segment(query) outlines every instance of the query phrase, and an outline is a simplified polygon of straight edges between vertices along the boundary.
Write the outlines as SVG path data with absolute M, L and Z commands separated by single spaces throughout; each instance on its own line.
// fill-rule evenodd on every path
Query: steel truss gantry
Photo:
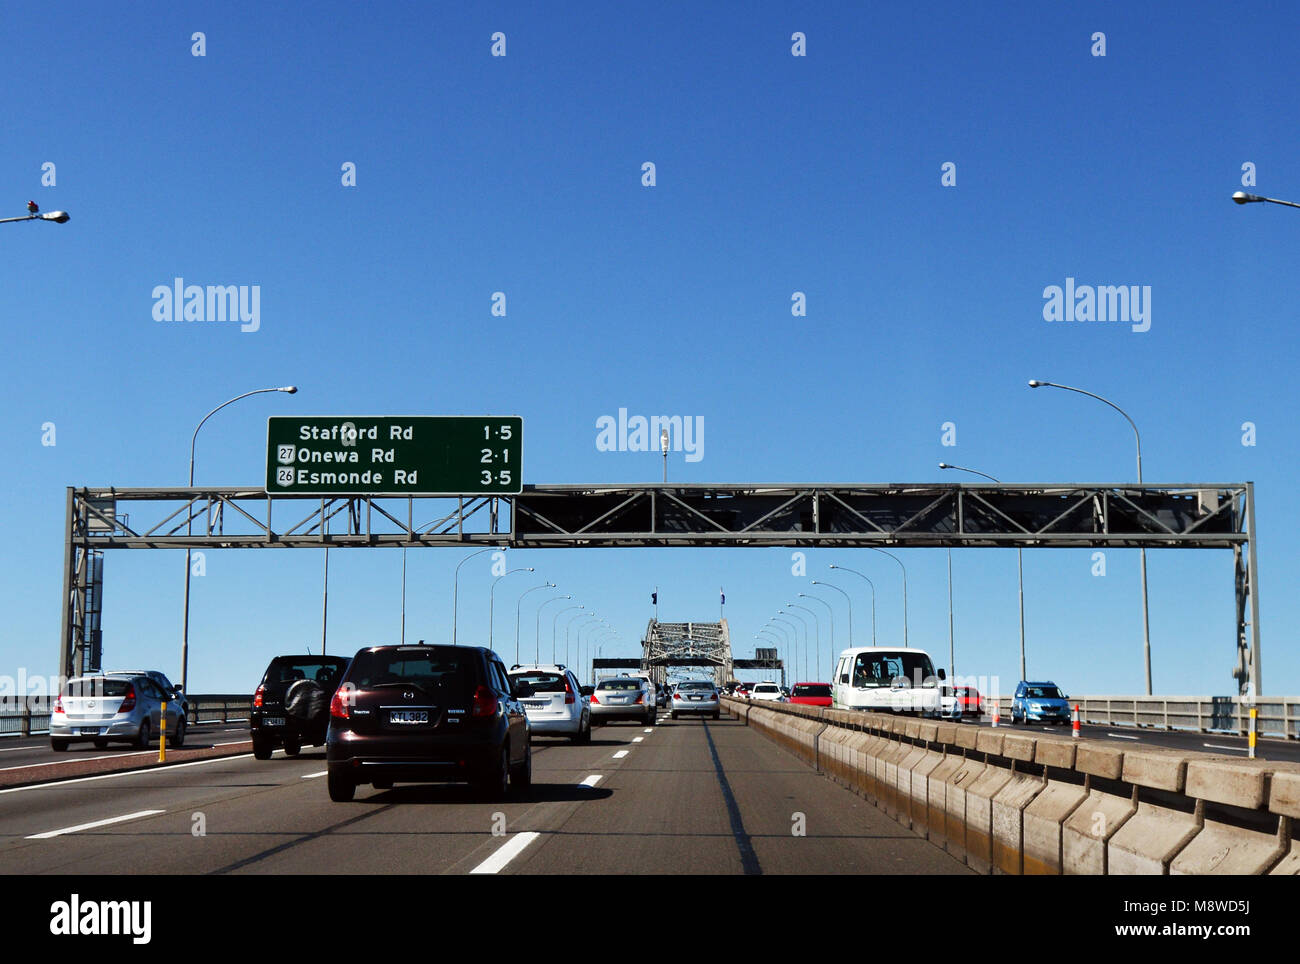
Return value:
M 711 670 L 718 687 L 733 677 L 733 662 L 728 623 L 725 619 L 717 622 L 698 622 L 668 623 L 650 619 L 643 641 L 642 668 L 650 673 L 653 680 L 660 685 L 665 684 L 668 667 L 689 667 Z
M 1213 548 L 1233 550 L 1238 660 L 1233 673 L 1242 692 L 1262 694 L 1253 482 L 1220 484 L 982 484 L 978 483 L 533 485 L 517 495 L 445 497 L 317 497 L 270 494 L 258 487 L 128 488 L 67 488 L 60 667 L 65 674 L 85 661 L 89 582 L 84 554 L 113 549 L 339 548 L 485 546 L 527 548 L 658 547 L 668 546 L 827 547 Z M 437 520 L 421 529 L 413 526 L 415 516 Z

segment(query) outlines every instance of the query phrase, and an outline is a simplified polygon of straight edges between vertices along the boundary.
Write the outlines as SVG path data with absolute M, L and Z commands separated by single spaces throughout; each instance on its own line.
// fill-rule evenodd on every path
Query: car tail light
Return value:
M 471 716 L 479 718 L 495 716 L 499 708 L 499 702 L 494 692 L 486 686 L 479 686 L 474 693 L 471 711 Z
M 136 696 L 134 688 L 132 684 L 128 684 L 125 696 L 117 711 L 120 712 L 128 712 L 134 710 L 136 702 Z
M 590 702 L 593 704 L 599 704 L 599 700 L 596 695 L 594 690 L 590 698 Z
M 682 698 L 680 693 L 678 692 L 674 692 L 673 695 L 673 699 L 679 700 Z
M 252 704 L 254 708 L 261 708 L 263 705 L 265 686 L 260 684 L 255 693 Z
M 52 712 L 57 714 L 61 714 L 65 713 L 62 703 L 61 695 L 56 698 Z
M 345 698 L 343 689 L 339 689 L 334 694 L 331 699 L 329 711 L 331 717 L 345 720 L 350 719 L 350 706 L 348 700 Z M 261 687 L 259 687 L 258 693 L 255 699 L 255 706 L 260 705 Z
M 575 696 L 572 687 L 566 678 L 565 683 L 565 705 L 573 704 L 575 701 Z
M 639 694 L 635 702 L 637 704 L 644 704 L 644 694 Z

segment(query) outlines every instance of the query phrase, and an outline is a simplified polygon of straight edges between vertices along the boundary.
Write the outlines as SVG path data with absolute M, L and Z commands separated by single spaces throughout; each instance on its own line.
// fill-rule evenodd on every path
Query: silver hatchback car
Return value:
M 149 676 L 97 675 L 72 678 L 67 682 L 52 709 L 50 723 L 51 746 L 54 751 L 66 751 L 71 743 L 89 741 L 101 749 L 111 742 L 127 742 L 142 749 L 150 746 L 161 729 L 162 705 L 166 701 L 167 730 L 170 746 L 178 748 L 184 744 L 185 720 L 182 703 L 172 694 L 165 693 Z

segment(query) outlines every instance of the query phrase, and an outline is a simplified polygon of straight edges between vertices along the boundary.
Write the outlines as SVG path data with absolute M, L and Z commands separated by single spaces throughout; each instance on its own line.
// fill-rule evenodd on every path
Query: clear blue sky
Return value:
M 1085 387 L 1121 404 L 1142 427 L 1147 482 L 1257 482 L 1265 692 L 1300 693 L 1292 488 L 1297 475 L 1296 274 L 1300 211 L 1229 203 L 1249 162 L 1260 194 L 1300 200 L 1300 142 L 1294 119 L 1298 7 L 1177 4 L 702 5 L 326 3 L 297 7 L 261 4 L 13 7 L 6 18 L 1 212 L 18 216 L 27 200 L 72 213 L 69 224 L 0 224 L 6 349 L 0 356 L 7 546 L 0 561 L 0 673 L 50 673 L 57 660 L 65 485 L 184 485 L 190 432 L 208 409 L 241 391 L 293 382 L 299 394 L 257 396 L 222 411 L 198 437 L 198 482 L 255 485 L 262 477 L 268 414 L 521 414 L 528 483 L 657 481 L 659 454 L 598 451 L 596 419 L 619 411 L 703 417 L 704 458 L 670 463 L 673 481 L 954 481 L 941 459 L 1021 482 L 1133 480 L 1133 436 L 1117 413 L 1081 395 L 1028 389 L 1029 377 Z M 663 619 L 715 619 L 722 585 L 737 652 L 750 655 L 756 630 L 834 562 L 868 572 L 878 585 L 880 639 L 902 639 L 901 580 L 893 562 L 869 551 L 810 551 L 807 579 L 791 576 L 790 550 L 513 550 L 509 557 L 608 617 L 622 636 L 605 654 L 635 654 L 658 585 Z M 1038 550 L 1024 559 L 1030 673 L 1082 694 L 1142 691 L 1138 553 L 1113 551 L 1097 578 L 1087 551 Z M 213 553 L 193 589 L 190 690 L 250 691 L 271 655 L 319 643 L 321 553 Z M 1231 553 L 1153 550 L 1149 555 L 1154 684 L 1160 693 L 1229 694 L 1234 651 Z M 106 662 L 179 672 L 183 564 L 177 552 L 109 553 L 104 622 Z M 1015 552 L 966 549 L 953 553 L 957 670 L 1014 681 L 1019 673 Z M 401 562 L 398 551 L 346 551 L 331 555 L 330 651 L 397 639 Z M 260 285 L 260 328 L 153 320 L 151 291 L 179 276 L 191 284 Z M 1044 287 L 1081 284 L 1151 286 L 1151 326 L 1044 321 Z M 948 662 L 947 584 L 943 551 L 907 550 L 912 640 Z M 412 552 L 407 634 L 435 641 L 450 635 L 453 551 Z M 460 639 L 487 638 L 486 555 L 462 570 Z M 512 662 L 515 576 L 498 587 L 497 648 Z M 865 585 L 840 577 L 854 597 L 859 642 L 869 621 Z M 831 592 L 839 645 L 847 643 L 847 611 Z M 537 592 L 524 601 L 524 641 L 532 641 Z M 506 57 L 490 56 L 493 32 L 506 33 Z M 791 316 L 793 292 L 806 293 L 807 317 Z M 790 55 L 794 31 L 807 35 L 805 58 Z M 191 56 L 193 32 L 206 34 L 206 57 Z M 940 445 L 947 421 L 957 423 L 957 446 Z M 1242 445 L 1242 423 L 1256 423 L 1257 445 Z M 506 317 L 490 313 L 495 291 L 506 293 Z M 356 164 L 356 187 L 341 185 L 343 163 Z M 57 185 L 41 186 L 43 163 L 55 163 Z M 956 186 L 941 185 L 943 163 L 956 164 Z M 641 186 L 645 161 L 656 164 L 656 186 Z M 57 445 L 41 445 L 43 423 L 55 423 Z M 1106 56 L 1091 55 L 1095 31 L 1105 32 Z

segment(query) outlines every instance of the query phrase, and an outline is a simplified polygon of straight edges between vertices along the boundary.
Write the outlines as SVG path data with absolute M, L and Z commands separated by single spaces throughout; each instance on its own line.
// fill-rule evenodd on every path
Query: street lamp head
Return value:
M 944 462 L 940 462 L 938 466 L 941 470 L 944 470 L 952 468 L 952 466 Z
M 295 394 L 298 390 L 297 386 L 286 386 L 275 389 L 277 391 L 289 394 Z
M 1263 200 L 1258 196 L 1237 190 L 1232 196 L 1232 200 L 1237 204 L 1242 205 Z
M 58 223 L 65 223 L 71 218 L 65 211 L 54 211 L 39 215 L 40 218 L 46 220 Z
M 1028 383 L 1029 387 L 1033 388 L 1042 387 L 1045 383 L 1041 381 L 1032 379 Z

